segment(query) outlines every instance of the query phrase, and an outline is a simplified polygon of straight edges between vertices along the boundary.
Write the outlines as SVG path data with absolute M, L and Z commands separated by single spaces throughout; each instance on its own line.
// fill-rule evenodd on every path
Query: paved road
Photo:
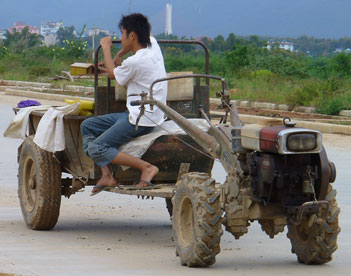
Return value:
M 175 250 L 172 240 L 172 229 L 163 199 L 147 200 L 139 200 L 134 197 L 103 193 L 94 197 L 89 197 L 90 187 L 86 192 L 75 195 L 68 199 L 63 199 L 59 221 L 53 231 L 32 231 L 25 228 L 17 196 L 17 165 L 16 160 L 17 148 L 21 141 L 4 138 L 0 135 L 0 273 L 11 273 L 19 275 L 146 275 L 293 275 L 348 275 L 351 268 L 351 223 L 351 188 L 349 182 L 351 178 L 351 137 L 326 134 L 325 141 L 329 158 L 335 162 L 338 172 L 337 180 L 334 186 L 338 191 L 338 201 L 342 211 L 340 221 L 342 231 L 339 237 L 339 249 L 335 252 L 333 261 L 323 266 L 307 266 L 296 263 L 296 256 L 290 253 L 290 243 L 284 232 L 272 240 L 261 231 L 259 225 L 255 222 L 249 229 L 249 233 L 237 241 L 229 233 L 225 233 L 221 242 L 221 251 L 214 266 L 206 269 L 191 269 L 180 265 L 179 260 L 175 255 Z M 0 133 L 2 134 L 12 117 L 10 105 L 0 105 Z M 223 182 L 224 176 L 223 171 L 217 164 L 212 175 L 218 180 Z

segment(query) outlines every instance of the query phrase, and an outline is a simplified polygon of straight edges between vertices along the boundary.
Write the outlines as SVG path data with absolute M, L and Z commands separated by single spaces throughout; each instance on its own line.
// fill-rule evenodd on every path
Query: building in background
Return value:
M 93 27 L 89 29 L 88 34 L 89 38 L 90 36 L 92 40 L 92 47 L 94 51 L 95 49 L 95 36 L 97 36 L 101 34 L 105 36 L 109 36 L 111 35 L 109 31 L 107 30 L 98 28 L 93 26 Z
M 294 47 L 295 43 L 289 42 L 285 40 L 278 42 L 272 40 L 268 40 L 270 41 L 267 41 L 267 49 L 271 51 L 275 44 L 276 45 L 280 47 L 278 48 L 288 51 L 293 52 L 295 48 Z
M 168 3 L 167 5 L 166 3 L 166 10 L 165 27 L 165 34 L 170 35 L 172 34 L 172 5 Z
M 100 34 L 105 34 L 103 35 L 109 36 L 111 35 L 109 31 L 104 29 L 102 29 L 95 27 L 91 27 L 93 28 L 90 28 L 88 32 L 88 36 L 96 36 Z
M 63 27 L 63 23 L 62 21 L 60 22 L 41 22 L 40 29 L 40 34 L 44 36 L 48 35 L 49 34 L 56 34 L 60 27 Z
M 2 40 L 6 39 L 5 33 L 6 35 L 6 30 L 0 29 L 0 40 Z
M 272 40 L 268 40 L 270 41 L 267 41 L 267 49 L 270 50 L 275 46 L 273 45 L 279 45 L 279 48 L 284 50 L 293 52 L 294 50 L 294 43 L 283 40 L 280 42 L 276 42 Z
M 64 27 L 63 24 L 62 20 L 61 22 L 41 22 L 40 29 L 40 33 L 44 38 L 44 44 L 47 46 L 54 45 L 58 42 L 57 37 L 57 33 L 60 28 L 60 27 Z
M 54 45 L 58 42 L 57 35 L 56 33 L 48 33 L 44 36 L 44 44 L 47 46 Z
M 334 53 L 343 53 L 350 54 L 351 53 L 351 49 L 349 48 L 346 49 L 342 48 L 335 48 Z
M 14 22 L 13 26 L 8 28 L 8 31 L 12 33 L 16 30 L 18 32 L 23 32 L 21 31 L 25 28 L 29 28 L 28 29 L 30 33 L 39 35 L 39 27 L 31 26 L 27 24 L 20 22 Z

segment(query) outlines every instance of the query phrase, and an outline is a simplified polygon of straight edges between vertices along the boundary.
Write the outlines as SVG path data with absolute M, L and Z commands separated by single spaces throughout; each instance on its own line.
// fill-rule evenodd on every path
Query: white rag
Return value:
M 184 130 L 179 127 L 175 122 L 170 120 L 171 121 L 166 121 L 161 124 L 161 126 L 154 127 L 153 131 L 148 134 L 138 137 L 125 144 L 120 147 L 120 151 L 128 154 L 132 156 L 140 158 L 148 149 L 157 138 L 163 135 L 173 134 L 175 135 L 182 134 L 186 134 Z M 206 132 L 209 130 L 209 126 L 208 122 L 204 119 L 187 119 L 192 123 L 198 127 L 202 130 Z M 125 166 L 121 166 L 124 171 L 130 167 Z
M 4 133 L 4 137 L 24 139 L 26 139 L 26 135 L 30 113 L 33 111 L 45 111 L 47 110 L 51 107 L 47 105 L 43 105 L 39 106 L 32 106 L 20 109 L 10 123 L 8 127 Z
M 80 102 L 72 104 L 59 107 L 52 107 L 44 114 L 39 123 L 36 132 L 35 136 L 33 140 L 39 147 L 47 151 L 52 152 L 61 151 L 65 149 L 65 143 L 64 126 L 63 119 L 64 115 L 69 114 L 78 115 L 79 112 Z

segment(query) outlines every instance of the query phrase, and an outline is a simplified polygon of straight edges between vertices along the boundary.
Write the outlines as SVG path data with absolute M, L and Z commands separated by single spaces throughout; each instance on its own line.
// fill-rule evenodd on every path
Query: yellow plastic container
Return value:
M 65 102 L 69 104 L 73 104 L 77 102 L 80 102 L 79 115 L 88 116 L 92 115 L 94 110 L 94 102 L 85 100 L 80 100 L 82 99 L 76 100 L 64 99 Z

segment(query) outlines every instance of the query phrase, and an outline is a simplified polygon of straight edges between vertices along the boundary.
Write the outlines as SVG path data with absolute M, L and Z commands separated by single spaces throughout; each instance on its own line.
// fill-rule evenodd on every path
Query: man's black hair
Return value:
M 139 13 L 134 13 L 126 16 L 122 16 L 118 26 L 122 31 L 122 28 L 126 30 L 128 36 L 130 32 L 134 32 L 137 35 L 139 43 L 144 47 L 150 46 L 151 45 L 150 38 L 151 26 L 146 16 L 143 15 Z

